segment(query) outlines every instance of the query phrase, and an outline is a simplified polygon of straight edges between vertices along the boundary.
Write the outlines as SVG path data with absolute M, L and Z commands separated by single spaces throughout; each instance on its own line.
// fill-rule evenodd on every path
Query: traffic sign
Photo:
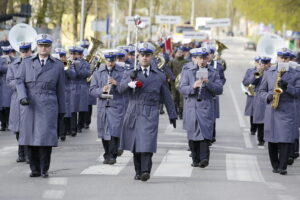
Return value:
M 125 22 L 127 25 L 132 24 L 134 24 L 134 17 L 132 16 L 126 16 L 125 18 Z M 141 20 L 141 22 L 145 23 L 145 25 L 151 25 L 151 17 L 143 17 L 142 15 Z
M 223 18 L 219 19 L 214 19 L 207 21 L 206 22 L 206 27 L 223 27 L 230 26 L 231 24 L 231 22 L 229 18 Z
M 197 40 L 203 40 L 208 39 L 208 37 L 207 33 L 202 32 L 190 31 L 188 32 L 183 32 L 183 38 Z
M 179 16 L 164 16 L 160 15 L 162 16 L 156 16 L 156 24 L 181 24 L 181 17 Z

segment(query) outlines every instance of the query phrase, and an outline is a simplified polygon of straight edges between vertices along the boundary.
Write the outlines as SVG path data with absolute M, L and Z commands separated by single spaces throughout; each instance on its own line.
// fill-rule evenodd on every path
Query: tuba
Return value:
M 276 50 L 286 45 L 283 39 L 279 36 L 275 34 L 267 33 L 268 34 L 264 34 L 259 40 L 257 44 L 257 49 L 256 51 L 258 56 L 264 56 L 272 58 L 274 61 L 277 55 L 276 52 Z
M 94 72 L 95 71 L 99 68 L 100 64 L 104 62 L 104 57 L 102 52 L 100 48 L 102 47 L 103 43 L 95 38 L 91 37 L 91 44 L 92 44 L 88 54 L 86 58 L 87 62 L 90 64 L 91 74 L 86 80 L 88 83 L 91 82 L 92 76 Z
M 10 44 L 18 53 L 19 51 L 19 42 L 30 42 L 31 44 L 31 49 L 33 50 L 35 49 L 37 45 L 35 41 L 36 37 L 37 37 L 37 33 L 33 27 L 27 24 L 23 23 L 19 23 L 12 27 L 9 32 L 8 37 Z
M 158 45 L 154 44 L 154 45 L 156 48 L 156 50 L 154 54 L 155 57 L 157 62 L 157 67 L 160 69 L 162 69 L 166 63 L 164 56 L 162 55 L 163 49 L 164 48 L 160 48 Z

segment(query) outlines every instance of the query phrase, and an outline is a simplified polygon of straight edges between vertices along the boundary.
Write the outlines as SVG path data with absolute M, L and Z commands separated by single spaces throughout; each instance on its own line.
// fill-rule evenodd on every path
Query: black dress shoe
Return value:
M 258 146 L 264 146 L 265 142 L 261 141 L 259 143 L 258 141 Z
M 40 177 L 42 175 L 39 173 L 35 173 L 31 172 L 29 176 L 32 177 Z
M 299 152 L 295 152 L 294 155 L 294 159 L 297 159 L 299 156 Z
M 26 161 L 24 157 L 18 157 L 16 161 L 17 162 L 25 162 Z
M 279 174 L 280 173 L 282 175 L 286 175 L 287 173 L 287 171 L 285 170 L 280 170 Z
M 74 137 L 77 135 L 77 132 L 73 131 L 72 130 L 71 136 Z
M 109 163 L 107 159 L 106 159 L 101 163 L 105 164 L 109 164 Z
M 291 157 L 289 157 L 288 160 L 288 165 L 293 165 L 294 161 L 295 160 Z
M 217 142 L 216 141 L 216 139 L 214 137 L 211 141 L 211 143 Z
M 66 139 L 66 137 L 65 136 L 61 136 L 60 139 L 61 141 L 65 141 Z
M 143 172 L 141 176 L 141 181 L 146 181 L 150 179 L 150 173 L 148 172 Z
M 136 174 L 134 177 L 134 180 L 141 180 L 141 175 L 140 174 Z
M 193 167 L 199 167 L 199 163 L 194 162 L 190 165 Z
M 1 127 L 0 130 L 1 131 L 6 131 L 6 128 L 5 127 Z
M 87 124 L 85 124 L 84 127 L 85 129 L 89 129 L 89 125 Z
M 41 174 L 42 178 L 48 178 L 49 176 L 48 172 L 45 172 Z
M 118 150 L 117 155 L 119 157 L 123 154 L 123 150 Z
M 112 165 L 116 163 L 116 159 L 112 159 L 114 158 L 110 159 L 109 158 L 108 163 L 110 165 Z
M 162 109 L 160 112 L 161 115 L 165 113 L 164 109 L 163 111 Z
M 280 173 L 280 170 L 276 169 L 273 169 L 272 172 L 275 173 Z
M 200 161 L 199 166 L 200 168 L 204 168 L 208 166 L 209 164 L 208 159 L 202 159 L 204 160 Z
M 251 132 L 251 135 L 255 135 L 255 132 Z

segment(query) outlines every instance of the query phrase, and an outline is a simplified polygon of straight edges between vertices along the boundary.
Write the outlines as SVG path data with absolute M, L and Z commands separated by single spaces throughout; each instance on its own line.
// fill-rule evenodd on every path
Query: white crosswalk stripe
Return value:
M 265 182 L 260 169 L 258 165 L 257 157 L 253 155 L 237 154 L 226 154 L 226 172 L 228 180 L 239 181 L 260 182 Z
M 161 163 L 157 169 L 154 174 L 154 176 L 174 177 L 190 177 L 192 173 L 192 169 L 193 169 L 190 165 L 191 160 L 189 157 L 189 152 L 187 151 L 169 150 L 165 156 L 164 157 Z
M 131 159 L 132 158 L 132 154 L 130 152 L 126 152 L 126 150 L 121 157 L 118 157 L 117 162 L 116 164 L 112 165 L 106 165 L 102 164 L 103 160 L 104 160 L 102 156 L 100 158 L 99 156 L 98 162 L 99 160 L 100 164 L 94 165 L 91 166 L 82 171 L 81 174 L 87 174 L 106 175 L 118 175 L 125 167 Z

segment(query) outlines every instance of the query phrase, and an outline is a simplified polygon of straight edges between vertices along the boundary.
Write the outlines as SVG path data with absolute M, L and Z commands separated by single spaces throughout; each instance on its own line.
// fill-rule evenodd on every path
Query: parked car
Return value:
M 249 41 L 245 43 L 244 48 L 246 50 L 251 50 L 256 51 L 256 44 L 253 42 Z

